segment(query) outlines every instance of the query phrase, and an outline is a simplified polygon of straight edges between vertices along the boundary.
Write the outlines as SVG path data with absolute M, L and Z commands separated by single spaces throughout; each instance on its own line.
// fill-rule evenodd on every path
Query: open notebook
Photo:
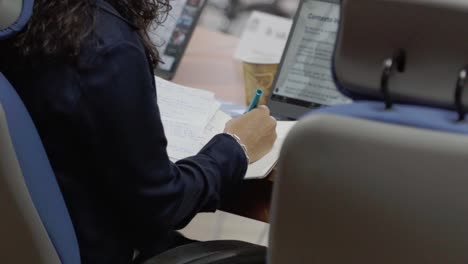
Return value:
M 168 141 L 168 154 L 172 161 L 183 159 L 197 154 L 203 147 L 207 143 L 216 135 L 223 132 L 225 125 L 232 117 L 220 110 L 220 104 L 215 98 L 213 93 L 206 91 L 181 86 L 156 77 L 157 86 L 158 102 L 164 128 Z M 276 164 L 282 144 L 287 134 L 295 123 L 290 121 L 279 121 L 277 128 L 278 138 L 271 152 L 257 162 L 250 164 L 245 179 L 251 179 L 266 177 Z

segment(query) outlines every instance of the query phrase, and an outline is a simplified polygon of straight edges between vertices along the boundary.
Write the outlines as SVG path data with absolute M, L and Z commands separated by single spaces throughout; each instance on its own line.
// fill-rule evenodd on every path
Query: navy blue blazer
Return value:
M 115 264 L 131 262 L 135 249 L 149 257 L 176 245 L 174 231 L 187 225 L 197 213 L 215 211 L 220 205 L 222 197 L 232 192 L 240 185 L 247 168 L 247 161 L 243 150 L 230 135 L 218 135 L 205 146 L 198 155 L 173 163 L 169 159 L 166 150 L 167 143 L 156 101 L 156 90 L 153 73 L 136 27 L 124 19 L 108 3 L 100 2 L 93 35 L 83 43 L 83 47 L 76 63 L 46 63 L 40 67 L 30 67 L 26 65 L 16 65 L 13 70 L 6 67 L 6 76 L 12 82 L 29 110 L 38 129 L 62 191 L 76 231 L 83 263 Z

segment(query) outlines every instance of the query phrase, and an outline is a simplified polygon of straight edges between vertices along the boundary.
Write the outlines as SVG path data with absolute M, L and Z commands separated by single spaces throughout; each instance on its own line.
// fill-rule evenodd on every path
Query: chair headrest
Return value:
M 416 104 L 448 109 L 468 111 L 468 92 L 462 92 L 468 73 L 468 26 L 468 1 L 463 0 L 343 0 L 340 26 L 334 58 L 334 76 L 340 91 L 356 100 L 384 100 L 390 103 Z
M 29 20 L 32 14 L 34 0 L 0 0 L 0 40 L 5 39 L 16 34 L 17 32 L 21 31 L 26 24 Z

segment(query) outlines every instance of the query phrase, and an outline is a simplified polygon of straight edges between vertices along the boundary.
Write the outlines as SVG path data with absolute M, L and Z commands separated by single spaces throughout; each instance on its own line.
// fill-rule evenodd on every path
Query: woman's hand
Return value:
M 272 148 L 277 136 L 276 131 L 276 120 L 270 116 L 270 111 L 267 106 L 259 106 L 259 107 L 237 118 L 230 120 L 226 125 L 224 132 L 236 135 L 246 147 L 250 162 L 252 163 L 260 159 L 268 153 Z

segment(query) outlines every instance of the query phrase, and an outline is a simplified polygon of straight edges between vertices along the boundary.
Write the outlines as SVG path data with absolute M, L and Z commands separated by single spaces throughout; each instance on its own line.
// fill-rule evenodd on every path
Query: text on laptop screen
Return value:
M 272 100 L 295 104 L 304 107 L 311 108 L 317 105 L 331 105 L 351 102 L 350 100 L 339 93 L 333 81 L 331 67 L 332 58 L 339 24 L 340 8 L 339 4 L 322 1 L 308 0 L 304 0 L 298 12 L 294 28 L 291 33 L 288 46 L 285 52 L 272 95 Z

